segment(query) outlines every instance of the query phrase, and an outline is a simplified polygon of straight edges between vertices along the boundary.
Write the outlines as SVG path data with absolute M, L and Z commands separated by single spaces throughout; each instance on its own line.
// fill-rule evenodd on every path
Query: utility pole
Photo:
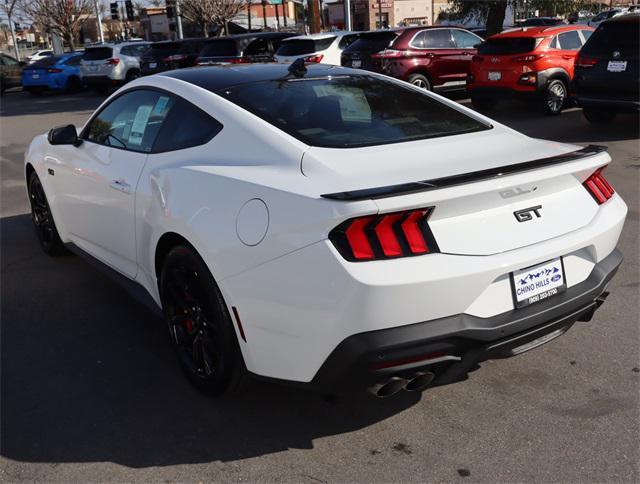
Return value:
M 251 9 L 251 0 L 248 0 L 247 4 L 248 12 L 248 32 L 251 32 L 252 28 Z
M 276 30 L 279 31 L 280 27 L 280 21 L 278 7 L 278 3 L 275 3 L 274 5 L 276 17 Z
M 310 33 L 319 33 L 321 30 L 320 26 L 319 5 L 318 0 L 308 0 L 309 19 L 309 23 Z
M 352 30 L 352 26 L 351 5 L 351 0 L 344 0 L 344 26 L 345 30 L 350 31 Z
M 267 25 L 267 17 L 266 8 L 267 0 L 262 0 L 262 4 L 263 18 L 264 28 L 266 31 Z
M 288 9 L 288 5 L 286 0 L 282 0 L 283 10 L 283 18 L 284 26 L 286 29 L 287 25 Z
M 176 0 L 176 4 L 175 2 L 176 8 L 175 12 L 176 14 L 176 19 L 177 35 L 179 40 L 183 40 L 183 32 L 181 16 L 180 5 L 180 1 Z
M 378 24 L 376 27 L 376 29 L 382 29 L 382 0 L 378 0 Z
M 100 43 L 104 43 L 104 38 L 100 13 L 97 0 L 95 0 L 94 3 L 95 11 L 97 22 L 98 31 L 99 39 Z

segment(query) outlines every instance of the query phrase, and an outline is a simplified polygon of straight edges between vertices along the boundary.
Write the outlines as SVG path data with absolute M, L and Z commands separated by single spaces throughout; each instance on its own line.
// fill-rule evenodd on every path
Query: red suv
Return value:
M 474 46 L 482 42 L 482 38 L 462 28 L 436 26 L 432 27 L 413 27 L 397 31 L 398 35 L 388 48 L 372 56 L 372 69 L 387 75 L 407 81 L 417 86 L 430 90 L 436 88 L 447 89 L 464 87 L 471 60 L 476 51 Z
M 515 95 L 519 97 L 533 99 L 540 103 L 547 114 L 559 114 L 565 104 L 568 97 L 570 83 L 573 77 L 575 59 L 579 50 L 593 32 L 593 28 L 581 25 L 566 25 L 562 26 L 520 28 L 501 33 L 490 37 L 478 48 L 478 54 L 474 56 L 467 82 L 467 86 L 474 106 L 478 109 L 490 109 L 498 100 Z

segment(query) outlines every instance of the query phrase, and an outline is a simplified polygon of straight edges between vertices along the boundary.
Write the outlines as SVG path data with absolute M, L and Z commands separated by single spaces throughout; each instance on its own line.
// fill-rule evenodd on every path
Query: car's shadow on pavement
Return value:
M 89 111 L 92 112 L 106 99 L 106 95 L 100 95 L 86 90 L 73 93 L 57 92 L 47 92 L 37 96 L 33 96 L 26 92 L 22 91 L 11 92 L 5 93 L 0 104 L 0 116 L 7 118 L 13 116 L 56 114 L 64 112 Z
M 417 403 L 421 396 L 407 393 L 389 400 L 379 400 L 367 395 L 331 398 L 287 387 L 255 382 L 242 394 L 233 398 L 213 399 L 202 396 L 189 385 L 180 373 L 162 323 L 104 276 L 75 256 L 49 258 L 39 249 L 28 214 L 1 220 L 1 416 L 2 424 L 1 455 L 18 461 L 55 463 L 109 461 L 132 467 L 162 466 L 248 458 L 295 448 L 311 448 L 315 438 L 354 431 L 394 415 Z
M 585 119 L 581 109 L 575 107 L 566 109 L 558 116 L 547 116 L 541 113 L 541 109 L 528 103 L 513 101 L 504 101 L 491 110 L 481 111 L 481 113 L 528 136 L 536 138 L 550 139 L 554 141 L 570 143 L 578 142 L 582 144 L 589 143 L 597 143 L 635 139 L 639 138 L 640 126 L 638 114 L 619 114 L 613 121 L 603 124 L 591 124 Z M 458 100 L 461 104 L 473 109 L 470 100 Z M 549 127 L 554 125 L 554 129 L 550 131 Z M 532 124 L 532 119 L 539 121 Z

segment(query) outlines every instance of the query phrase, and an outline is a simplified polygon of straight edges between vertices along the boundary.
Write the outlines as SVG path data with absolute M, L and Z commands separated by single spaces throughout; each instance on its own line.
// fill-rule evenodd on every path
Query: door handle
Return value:
M 116 179 L 118 180 L 114 180 L 110 183 L 110 187 L 121 192 L 129 194 L 131 190 L 131 186 L 123 179 Z

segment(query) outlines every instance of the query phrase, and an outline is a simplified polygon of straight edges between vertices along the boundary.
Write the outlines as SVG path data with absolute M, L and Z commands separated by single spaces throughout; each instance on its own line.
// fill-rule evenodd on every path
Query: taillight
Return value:
M 518 62 L 532 62 L 540 59 L 544 57 L 544 55 L 540 54 L 528 54 L 530 55 L 516 56 L 511 58 L 511 61 Z
M 62 73 L 63 71 L 62 69 L 54 68 L 48 68 L 47 71 L 49 73 Z
M 307 63 L 320 63 L 322 60 L 324 56 L 321 54 L 317 54 L 319 55 L 314 55 L 305 57 L 304 60 Z
M 577 58 L 575 65 L 578 67 L 588 68 L 592 67 L 597 64 L 598 60 L 596 59 L 587 57 L 583 55 L 579 55 Z
M 167 62 L 180 61 L 187 59 L 187 55 L 177 54 L 175 55 L 171 55 L 166 57 L 162 59 L 163 62 Z
M 600 168 L 593 173 L 583 184 L 583 185 L 592 196 L 598 204 L 602 204 L 611 198 L 615 192 L 611 186 L 607 181 L 602 174 L 604 168 Z
M 379 59 L 394 58 L 398 58 L 403 57 L 405 56 L 405 52 L 398 50 L 391 49 L 387 49 L 370 56 L 373 58 Z
M 242 57 L 238 58 L 235 58 L 229 59 L 228 63 L 229 62 L 233 64 L 239 64 L 246 63 L 250 63 L 249 59 Z M 319 57 L 322 58 L 322 56 Z
M 120 59 L 118 58 L 110 58 L 105 61 L 105 64 L 110 65 L 118 65 L 120 61 Z
M 343 257 L 350 261 L 361 261 L 376 260 L 421 255 L 429 253 L 439 252 L 438 248 L 427 222 L 428 217 L 433 210 L 433 206 L 428 208 L 360 217 L 347 220 L 330 232 L 329 238 Z

